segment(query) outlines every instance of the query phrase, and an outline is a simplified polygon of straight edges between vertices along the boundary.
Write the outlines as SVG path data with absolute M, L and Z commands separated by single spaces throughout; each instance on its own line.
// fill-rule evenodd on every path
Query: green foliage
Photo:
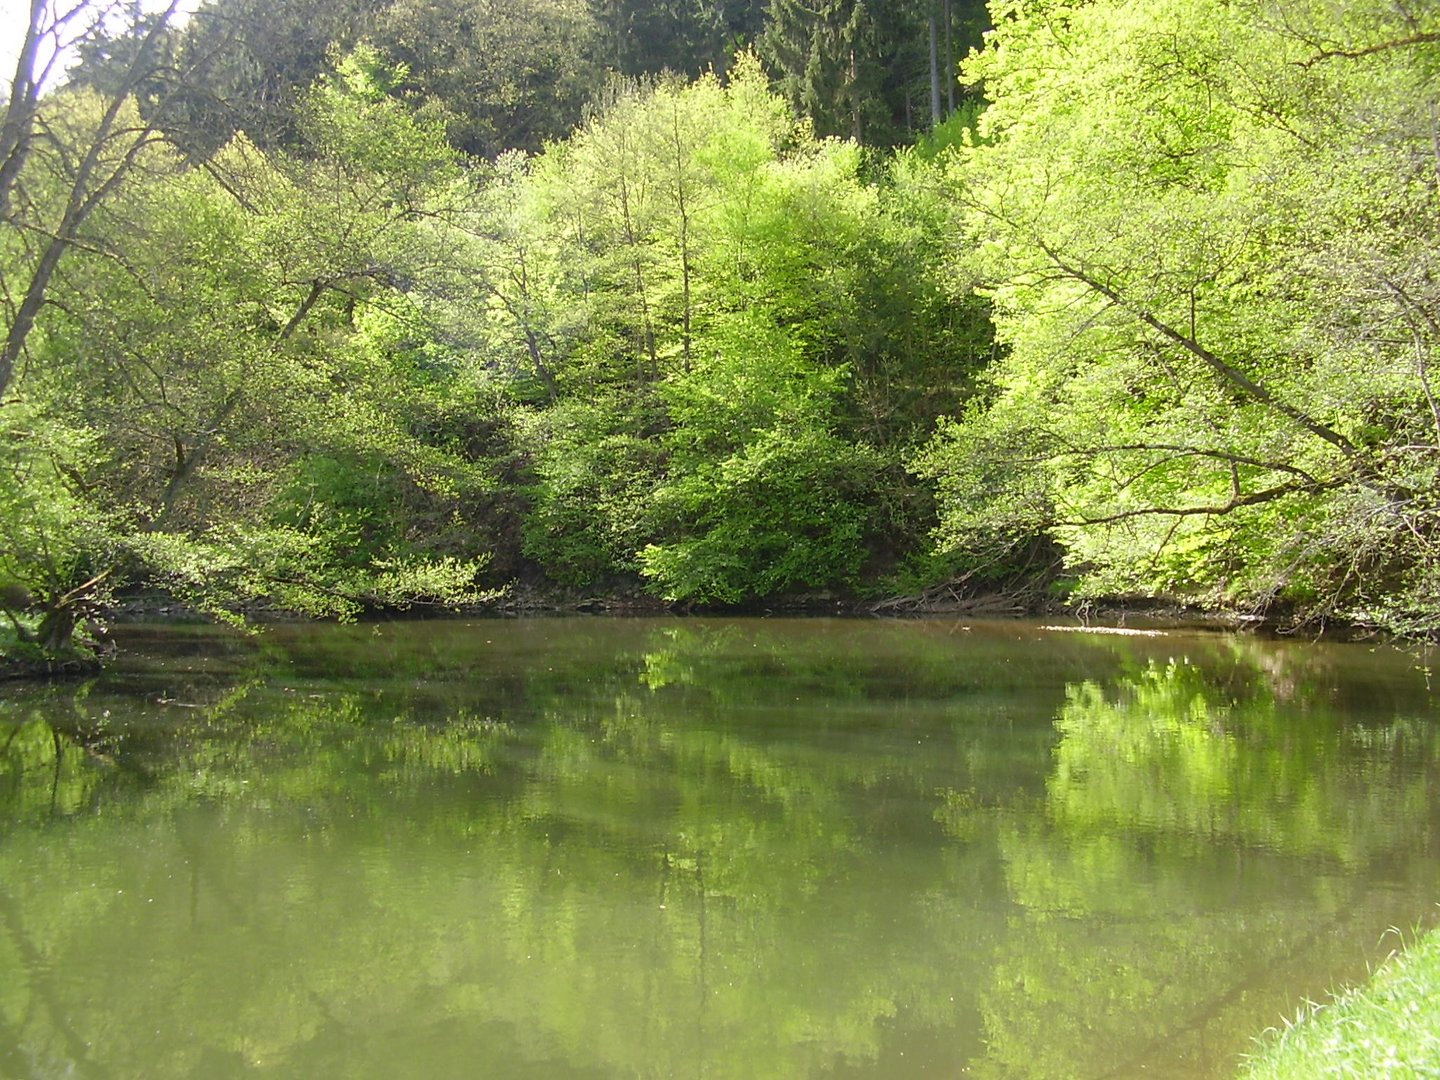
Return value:
M 332 61 L 355 46 L 373 25 L 378 4 L 372 0 L 208 0 L 175 34 L 176 67 L 157 94 L 158 118 L 172 138 L 194 159 L 202 162 L 241 133 L 265 149 L 294 148 L 301 128 L 302 101 L 314 82 L 332 71 Z
M 986 50 L 966 67 L 989 95 L 978 142 L 946 157 L 963 228 L 976 247 L 966 272 L 986 280 L 1005 357 L 991 368 L 992 400 L 941 432 L 915 466 L 942 486 L 942 544 L 973 548 L 1046 531 L 1064 546 L 1086 592 L 1158 594 L 1263 607 L 1288 604 L 1319 619 L 1338 614 L 1413 631 L 1433 624 L 1437 524 L 1429 494 L 1439 428 L 1427 371 L 1435 339 L 1433 284 L 1426 275 L 1437 245 L 1428 97 L 1416 91 L 1435 62 L 1435 27 L 1399 25 L 1387 5 L 1287 9 L 1282 21 L 1268 5 L 1155 0 L 1142 4 L 1066 4 L 1010 10 Z
M 823 135 L 847 136 L 871 146 L 890 146 L 908 143 L 931 121 L 929 34 L 932 18 L 940 39 L 946 34 L 945 15 L 950 17 L 950 54 L 979 44 L 981 27 L 988 25 L 982 2 L 956 0 L 943 5 L 937 0 L 890 0 L 884 4 L 845 0 L 772 0 L 758 47 L 774 71 L 779 90 Z M 953 69 L 945 71 L 945 41 L 936 40 L 937 83 L 946 87 L 953 81 Z M 950 96 L 942 91 L 942 109 Z
M 1159 595 L 1428 632 L 1440 607 L 1440 522 L 1434 502 L 1440 423 L 1429 372 L 1436 334 L 1433 19 L 1407 22 L 1379 0 L 1356 9 L 1182 0 L 1009 6 L 966 77 L 987 93 L 890 161 L 861 146 L 914 128 L 915 90 L 928 90 L 930 29 L 974 24 L 969 3 L 773 5 L 762 43 L 780 82 L 732 44 L 756 31 L 756 7 L 532 0 L 462 9 L 393 4 L 336 11 L 332 38 L 374 30 L 374 44 L 330 51 L 323 63 L 279 53 L 256 85 L 287 80 L 281 125 L 177 150 L 100 136 L 181 98 L 146 89 L 142 108 L 72 89 L 47 103 L 46 136 L 62 146 L 95 145 L 106 181 L 39 300 L 21 391 L 37 422 L 93 439 L 93 459 L 54 473 L 57 514 L 115 521 L 113 564 L 136 557 L 189 592 L 323 610 L 400 594 L 384 567 L 490 567 L 487 585 L 512 577 L 582 586 L 631 580 L 672 601 L 722 603 L 939 576 L 1017 582 L 1063 552 L 1075 596 Z M 7 289 L 42 269 L 45 231 L 66 218 L 74 154 L 25 158 L 23 229 L 0 238 Z M 600 86 L 600 40 L 644 26 L 616 77 Z M 582 86 L 599 90 L 573 135 L 552 139 Z M 672 52 L 704 75 L 650 75 Z M 183 58 L 214 32 L 195 27 L 172 55 Z M 457 140 L 493 159 L 462 163 Z
M 312 519 L 307 529 L 229 525 L 194 538 L 168 533 L 149 533 L 134 537 L 130 545 L 145 564 L 152 580 L 192 606 L 227 622 L 242 623 L 241 613 L 258 608 L 319 618 L 351 619 L 367 608 L 383 607 L 405 609 L 418 604 L 450 608 L 482 602 L 488 595 L 475 587 L 481 560 L 462 561 L 451 557 L 394 559 L 372 558 L 360 566 L 348 566 L 346 523 Z
M 598 44 L 600 30 L 583 0 L 444 0 L 397 0 L 384 6 L 375 19 L 371 37 L 384 57 L 406 69 L 397 89 L 420 115 L 441 122 L 452 145 L 469 154 L 494 158 L 509 150 L 539 151 L 545 142 L 565 136 L 578 120 L 585 102 L 603 81 Z
M 400 327 L 420 313 L 403 290 L 416 285 L 444 239 L 443 211 L 461 179 L 442 138 L 383 93 L 385 79 L 372 52 L 362 51 L 339 64 L 337 77 L 313 89 L 300 113 L 305 154 L 266 153 L 237 138 L 200 170 L 185 169 L 177 154 L 157 146 L 142 150 L 145 179 L 118 189 L 94 219 L 85 249 L 73 252 L 32 344 L 33 364 L 24 382 L 26 424 L 46 433 L 48 444 L 26 435 L 12 472 L 10 576 L 54 610 L 78 601 L 133 569 L 210 611 L 261 603 L 314 614 L 352 615 L 361 605 L 474 601 L 475 575 L 487 556 L 459 507 L 494 486 L 487 463 L 452 441 L 441 420 L 451 394 L 424 380 Z M 78 432 L 73 446 L 56 443 L 64 432 Z
M 121 550 L 125 524 L 123 508 L 107 507 L 83 495 L 103 453 L 96 432 L 62 428 L 22 402 L 10 401 L 0 412 L 0 536 L 0 614 L 7 620 L 7 642 L 0 645 L 0 656 L 35 658 L 61 656 L 74 650 L 77 623 L 102 609 L 113 591 L 113 568 Z
M 549 578 L 566 586 L 593 586 L 636 571 L 636 553 L 650 534 L 652 492 L 662 472 L 661 449 L 644 435 L 643 416 L 627 415 L 632 405 L 613 392 L 588 400 L 572 399 L 546 410 L 530 413 L 524 420 L 524 445 L 533 446 L 531 504 L 524 523 L 524 552 L 538 563 Z
M 586 0 L 601 32 L 602 53 L 615 69 L 629 77 L 673 71 L 693 77 L 712 70 L 723 76 L 736 53 L 752 43 L 763 24 L 767 6 L 765 0 L 709 0 L 705 4 L 677 0 Z
M 940 157 L 950 149 L 973 145 L 979 137 L 979 119 L 985 108 L 985 101 L 972 98 L 964 102 L 942 122 L 917 138 L 912 149 L 922 160 L 931 161 Z
M 853 585 L 875 556 L 886 523 L 914 537 L 920 515 L 899 508 L 912 485 L 887 467 L 956 400 L 955 375 L 974 364 L 983 312 L 951 306 L 939 284 L 940 246 L 933 231 L 904 221 L 903 203 L 862 182 L 858 146 L 813 138 L 769 89 L 754 57 L 741 56 L 724 86 L 716 79 L 615 85 L 609 101 L 572 140 L 530 163 L 501 162 L 477 220 L 489 325 L 504 334 L 483 345 L 517 398 L 536 406 L 526 428 L 535 480 L 525 546 L 552 578 L 572 583 L 639 569 L 667 599 L 733 603 L 781 592 Z M 550 400 L 536 400 L 536 376 Z
M 961 399 L 963 381 L 988 346 L 983 309 L 952 304 L 942 285 L 939 214 L 911 221 L 923 184 L 867 185 L 857 145 L 816 139 L 773 92 L 754 55 L 738 56 L 725 80 L 615 82 L 580 132 L 534 159 L 512 153 L 467 174 L 459 170 L 437 123 L 419 119 L 395 95 L 411 76 L 365 46 L 331 61 L 331 72 L 293 101 L 283 150 L 237 136 L 196 169 L 160 145 L 144 150 L 145 180 L 123 190 L 73 264 L 44 327 L 26 389 L 50 419 L 97 434 L 97 491 L 132 515 L 123 549 L 138 573 L 213 611 L 258 605 L 345 616 L 364 603 L 405 603 L 405 580 L 425 599 L 472 597 L 477 569 L 496 552 L 493 571 L 579 586 L 631 578 L 672 599 L 735 602 L 800 590 L 849 587 L 914 541 L 927 525 L 928 499 L 897 467 L 901 454 Z M 435 586 L 420 584 L 426 567 L 446 570 Z
M 873 515 L 865 497 L 874 486 L 875 455 L 820 430 L 787 428 L 783 433 L 773 429 L 757 434 L 740 450 L 715 464 L 699 467 L 664 486 L 656 494 L 656 515 L 684 538 L 668 543 L 648 546 L 639 553 L 642 570 L 666 599 L 731 604 L 781 593 L 856 584 L 867 554 L 866 542 Z

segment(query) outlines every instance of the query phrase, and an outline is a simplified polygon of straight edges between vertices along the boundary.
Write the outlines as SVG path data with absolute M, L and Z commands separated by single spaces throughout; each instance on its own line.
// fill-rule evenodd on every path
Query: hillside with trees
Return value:
M 377 609 L 627 597 L 688 606 L 1002 595 L 1015 604 L 1135 597 L 1424 635 L 1438 628 L 1440 415 L 1429 362 L 1440 333 L 1440 13 L 1381 0 L 1345 4 L 1170 0 L 995 3 L 988 14 L 966 1 L 675 4 L 664 0 L 452 0 L 445 3 L 213 0 L 188 19 L 94 3 L 66 12 L 35 0 L 0 125 L 0 444 L 0 607 L 6 653 L 63 661 L 126 596 L 156 589 L 224 619 L 263 609 L 337 618 Z

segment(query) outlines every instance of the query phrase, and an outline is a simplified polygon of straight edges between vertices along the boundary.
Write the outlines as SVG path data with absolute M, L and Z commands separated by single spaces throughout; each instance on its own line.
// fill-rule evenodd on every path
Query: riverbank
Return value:
M 785 595 L 734 605 L 704 605 L 669 602 L 648 593 L 637 583 L 610 583 L 607 587 L 590 590 L 514 581 L 483 603 L 458 608 L 424 605 L 368 610 L 361 620 L 453 616 L 503 618 L 581 614 L 623 617 L 668 614 L 722 616 L 837 616 L 844 617 L 998 619 L 1046 617 L 1082 629 L 1128 628 L 1172 630 L 1191 629 L 1276 635 L 1298 634 L 1331 640 L 1373 639 L 1382 633 L 1374 627 L 1334 622 L 1312 627 L 1295 620 L 1293 612 L 1260 614 L 1241 610 L 1190 605 L 1176 599 L 1129 596 L 1088 599 L 1082 602 L 1026 585 L 1000 589 L 966 589 L 961 582 L 938 585 L 919 593 L 881 598 L 831 592 Z M 0 680 L 61 678 L 90 674 L 99 669 L 110 651 L 103 626 L 135 621 L 210 622 L 214 617 L 161 590 L 145 588 L 123 595 L 102 621 L 89 623 L 96 648 L 75 648 L 49 658 L 0 626 Z M 307 617 L 261 604 L 235 612 L 254 625 L 309 621 Z
M 12 628 L 0 626 L 0 682 L 25 679 L 66 678 L 95 673 L 101 666 L 101 659 L 96 650 L 73 648 L 58 654 L 46 654 L 36 643 L 22 641 Z
M 1326 1078 L 1400 1078 L 1440 1076 L 1440 931 L 1432 931 L 1387 961 L 1364 985 L 1342 993 L 1330 1003 L 1313 1007 L 1295 1023 L 1286 1027 L 1245 1067 L 1240 1080 L 1322 1080 Z

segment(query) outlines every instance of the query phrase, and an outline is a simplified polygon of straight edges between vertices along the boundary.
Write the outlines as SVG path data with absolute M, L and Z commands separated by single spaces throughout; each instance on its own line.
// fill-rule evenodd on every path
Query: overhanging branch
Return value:
M 1184 507 L 1145 507 L 1104 515 L 1057 522 L 1058 525 L 1071 527 L 1109 524 L 1144 517 L 1168 517 L 1179 518 L 1201 516 L 1222 516 L 1244 507 L 1268 503 L 1291 495 L 1312 494 L 1341 486 L 1342 480 L 1333 480 L 1315 484 L 1305 483 L 1292 483 L 1279 485 L 1236 497 L 1224 503 Z
M 1356 59 L 1382 52 L 1416 45 L 1440 43 L 1440 32 L 1418 32 L 1401 38 L 1391 39 L 1368 46 L 1352 49 L 1333 48 L 1323 49 L 1309 58 L 1296 62 L 1299 67 L 1308 68 L 1328 60 L 1337 58 Z
M 1358 452 L 1356 447 L 1344 436 L 1273 393 L 1203 345 L 1193 337 L 1175 328 L 1145 308 L 1136 306 L 1114 287 L 1064 258 L 1043 239 L 1036 238 L 1035 242 L 1057 268 L 1128 312 L 1144 324 L 1198 359 L 1228 383 L 1255 401 L 1287 417 L 1312 434 L 1335 447 L 1348 457 L 1354 457 Z

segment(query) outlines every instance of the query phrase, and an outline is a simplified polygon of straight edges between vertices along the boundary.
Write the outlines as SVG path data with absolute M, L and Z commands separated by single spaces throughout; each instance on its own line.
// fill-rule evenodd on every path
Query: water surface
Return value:
M 1257 1034 L 1397 947 L 1390 929 L 1432 924 L 1440 896 L 1440 732 L 1424 658 L 1390 649 L 1179 633 L 1143 638 L 1062 633 L 1025 623 L 551 619 L 278 627 L 253 640 L 194 626 L 128 630 L 123 659 L 92 684 L 0 690 L 0 1077 L 908 1077 L 1229 1077 Z

